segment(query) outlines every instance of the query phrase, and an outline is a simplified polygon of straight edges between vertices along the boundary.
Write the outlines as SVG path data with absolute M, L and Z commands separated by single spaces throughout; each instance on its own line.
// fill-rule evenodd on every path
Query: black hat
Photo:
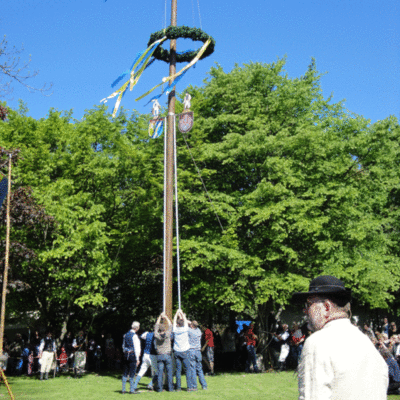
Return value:
M 329 275 L 324 275 L 316 278 L 311 281 L 308 292 L 298 292 L 293 294 L 292 299 L 293 302 L 301 302 L 306 300 L 310 296 L 321 295 L 328 298 L 339 299 L 343 301 L 349 302 L 351 299 L 351 289 L 346 289 L 343 282 L 337 278 Z

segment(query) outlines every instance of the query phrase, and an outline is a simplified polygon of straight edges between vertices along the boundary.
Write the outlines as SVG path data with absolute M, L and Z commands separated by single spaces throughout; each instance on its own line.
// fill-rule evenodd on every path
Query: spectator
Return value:
M 22 372 L 23 359 L 22 358 L 23 347 L 24 343 L 23 342 L 22 336 L 19 332 L 15 336 L 15 340 L 10 344 L 9 349 L 9 369 L 11 374 L 20 375 Z
M 400 382 L 400 370 L 399 366 L 393 357 L 390 353 L 383 345 L 379 346 L 379 350 L 385 361 L 388 366 L 388 371 L 389 383 L 387 391 L 387 394 L 399 394 Z
M 39 350 L 41 339 L 39 332 L 40 331 L 35 331 L 35 332 L 31 341 L 31 343 L 33 347 L 33 362 L 32 373 L 34 373 L 39 372 L 40 368 L 39 361 L 39 355 L 40 351 Z
M 222 337 L 223 349 L 223 364 L 225 370 L 231 370 L 235 362 L 236 354 L 236 335 L 234 331 L 231 327 L 227 327 L 223 333 Z
M 363 332 L 365 334 L 373 341 L 374 340 L 376 340 L 376 337 L 374 333 L 372 328 L 367 325 L 369 324 L 365 323 L 364 325 Z
M 94 353 L 96 349 L 96 343 L 95 339 L 91 336 L 88 341 L 87 352 L 87 369 L 90 371 L 94 371 L 95 367 Z
M 400 367 L 400 335 L 395 335 L 390 338 L 394 341 L 393 348 L 393 355 L 395 359 L 399 365 Z
M 60 353 L 58 357 L 59 365 L 59 372 L 63 371 L 67 371 L 65 370 L 68 369 L 68 356 L 64 347 L 61 347 Z
M 395 322 L 391 322 L 389 328 L 388 334 L 389 340 L 393 335 L 397 335 L 399 333 Z
M 41 367 L 40 372 L 40 380 L 43 380 L 43 376 L 47 380 L 49 376 L 49 372 L 52 366 L 53 361 L 56 357 L 56 346 L 55 341 L 52 336 L 52 332 L 49 330 L 46 336 L 41 342 L 39 350 L 40 350 Z
M 250 372 L 250 366 L 253 365 L 253 371 L 256 373 L 260 372 L 259 371 L 257 366 L 256 353 L 256 346 L 257 336 L 253 333 L 254 327 L 254 323 L 251 323 L 245 334 L 246 345 L 247 351 L 247 358 L 246 363 L 245 372 Z
M 381 329 L 381 333 L 385 333 L 388 337 L 389 333 L 389 326 L 388 319 L 386 316 L 383 321 L 383 324 Z
M 78 378 L 82 376 L 85 370 L 86 366 L 86 357 L 87 341 L 84 335 L 84 331 L 80 331 L 77 337 L 72 341 L 72 346 L 75 351 L 74 356 L 74 366 L 73 364 L 75 378 Z
M 301 354 L 305 339 L 305 335 L 297 322 L 294 322 L 293 325 L 291 337 L 291 344 L 292 344 L 291 348 L 296 368 L 300 360 Z
M 68 358 L 68 369 L 73 369 L 74 359 L 74 355 L 73 340 L 74 340 L 71 332 L 68 332 L 65 337 L 62 343 L 62 348 L 63 346 L 65 350 Z
M 203 352 L 206 348 L 206 356 L 204 360 L 209 368 L 211 377 L 212 376 L 214 376 L 214 337 L 213 333 L 210 328 L 206 327 L 205 330 L 204 334 L 205 338 L 205 343 L 202 349 Z
M 111 333 L 108 333 L 105 342 L 105 354 L 107 366 L 108 369 L 112 369 L 113 367 L 114 360 L 115 356 L 115 345 Z
M 276 338 L 278 339 L 281 346 L 278 362 L 278 367 L 280 371 L 282 371 L 287 368 L 286 367 L 286 360 L 289 354 L 290 348 L 289 343 L 290 339 L 290 335 L 289 331 L 288 326 L 287 324 L 283 324 L 282 327 L 283 332 L 279 334 L 276 334 Z

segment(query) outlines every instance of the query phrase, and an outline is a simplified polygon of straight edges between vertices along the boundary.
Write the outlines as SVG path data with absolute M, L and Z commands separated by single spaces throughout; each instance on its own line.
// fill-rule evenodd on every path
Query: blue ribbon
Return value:
M 237 331 L 239 333 L 243 330 L 243 326 L 245 325 L 248 326 L 250 325 L 252 321 L 235 321 L 238 326 Z
M 111 85 L 112 89 L 113 88 L 126 76 L 130 73 L 133 67 L 137 61 L 141 56 L 144 52 L 145 50 L 142 51 L 137 53 L 136 57 L 134 60 L 130 69 L 122 73 Z M 140 64 L 139 64 L 137 68 L 139 69 L 142 64 L 144 60 L 142 60 Z

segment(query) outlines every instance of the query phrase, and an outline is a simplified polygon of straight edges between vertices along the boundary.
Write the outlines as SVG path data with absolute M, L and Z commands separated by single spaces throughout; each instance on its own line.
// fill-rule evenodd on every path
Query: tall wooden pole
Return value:
M 6 216 L 6 244 L 5 263 L 3 279 L 2 300 L 1 306 L 0 327 L 0 356 L 4 355 L 3 354 L 3 341 L 4 337 L 5 317 L 6 292 L 7 288 L 8 277 L 8 273 L 9 251 L 9 247 L 10 225 L 10 209 L 11 187 L 11 173 L 12 157 L 10 153 L 9 155 L 8 181 L 7 203 Z
M 167 136 L 166 163 L 167 164 L 166 173 L 166 191 L 164 195 L 166 196 L 166 216 L 165 227 L 166 231 L 165 240 L 165 274 L 164 278 L 165 292 L 165 311 L 168 317 L 172 320 L 173 278 L 173 165 L 174 137 L 175 113 L 175 86 L 169 94 L 168 101 Z M 170 57 L 169 76 L 176 74 L 176 40 L 170 40 Z M 177 26 L 177 0 L 171 0 L 171 26 Z

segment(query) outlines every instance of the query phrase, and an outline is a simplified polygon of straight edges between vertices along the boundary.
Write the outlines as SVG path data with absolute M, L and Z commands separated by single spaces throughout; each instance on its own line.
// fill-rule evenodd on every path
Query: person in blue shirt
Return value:
M 203 390 L 207 390 L 207 384 L 205 379 L 203 370 L 202 365 L 201 342 L 202 333 L 198 326 L 197 320 L 190 323 L 189 338 L 189 342 L 190 346 L 189 353 L 189 357 L 191 368 L 191 378 L 190 383 L 188 386 L 188 391 L 197 391 L 197 377 L 198 377 Z
M 154 332 L 145 331 L 140 337 L 143 340 L 145 340 L 145 344 L 143 352 L 142 362 L 141 367 L 134 382 L 133 391 L 135 391 L 141 378 L 144 376 L 150 366 L 151 366 L 152 381 L 148 386 L 148 390 L 153 390 L 155 382 L 157 382 L 157 378 L 156 374 L 157 368 L 157 359 L 154 342 Z

